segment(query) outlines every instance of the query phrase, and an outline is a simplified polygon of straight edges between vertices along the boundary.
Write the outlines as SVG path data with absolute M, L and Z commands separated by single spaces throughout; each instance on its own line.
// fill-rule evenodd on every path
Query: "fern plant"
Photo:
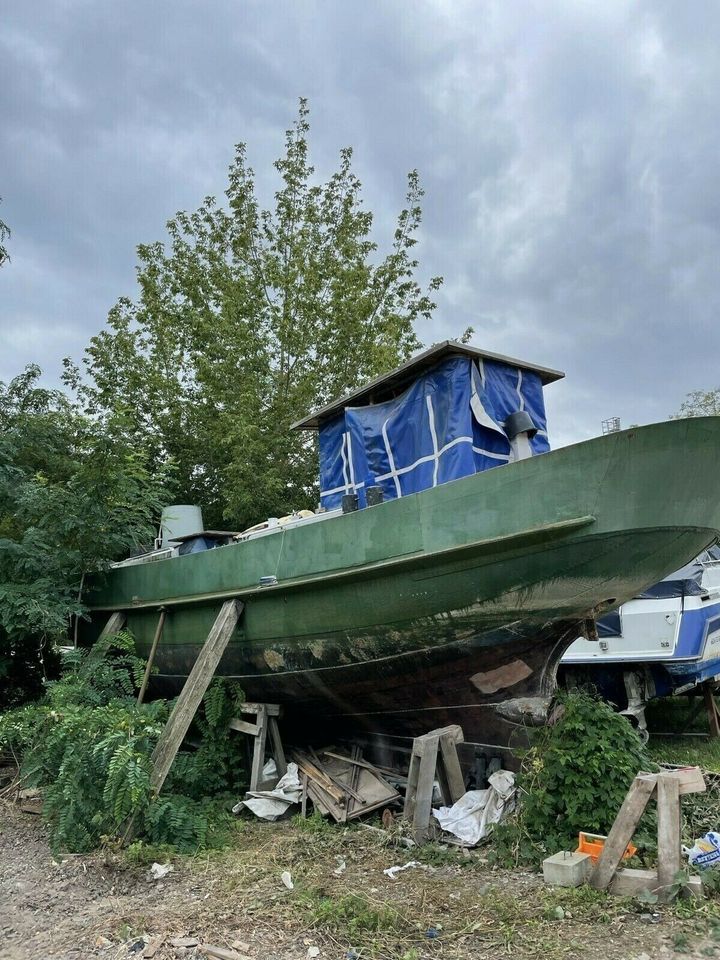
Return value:
M 22 760 L 21 771 L 25 785 L 42 787 L 44 798 L 43 811 L 54 851 L 86 852 L 107 839 L 124 836 L 131 821 L 135 837 L 188 850 L 204 846 L 209 836 L 208 796 L 239 789 L 243 776 L 238 739 L 228 736 L 227 721 L 238 709 L 243 695 L 236 685 L 218 680 L 209 689 L 190 740 L 197 744 L 180 751 L 161 797 L 151 794 L 151 755 L 169 715 L 170 704 L 164 699 L 138 705 L 134 697 L 146 664 L 135 653 L 132 635 L 123 633 L 95 645 L 90 651 L 72 651 L 61 679 L 49 685 L 44 701 L 0 715 L 0 748 L 7 746 Z

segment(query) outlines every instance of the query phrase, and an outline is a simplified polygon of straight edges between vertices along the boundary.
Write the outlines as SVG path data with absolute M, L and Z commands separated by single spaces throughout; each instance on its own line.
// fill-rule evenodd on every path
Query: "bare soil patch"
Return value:
M 316 821 L 269 824 L 241 820 L 231 846 L 219 853 L 172 858 L 173 871 L 157 882 L 147 876 L 153 850 L 134 855 L 111 853 L 52 859 L 40 819 L 5 807 L 0 828 L 0 959 L 17 960 L 141 957 L 146 938 L 163 938 L 156 960 L 202 957 L 201 948 L 173 946 L 170 939 L 184 937 L 236 950 L 254 960 L 305 960 L 317 946 L 320 958 L 479 958 L 508 956 L 549 960 L 571 957 L 608 960 L 685 956 L 720 956 L 720 945 L 715 942 L 720 916 L 714 900 L 659 908 L 594 893 L 591 889 L 549 890 L 538 874 L 493 868 L 481 852 L 468 855 L 433 845 L 419 852 L 387 846 L 379 835 L 357 827 L 343 829 Z M 423 863 L 389 880 L 382 869 L 414 858 Z M 280 876 L 288 871 L 294 887 L 288 890 Z

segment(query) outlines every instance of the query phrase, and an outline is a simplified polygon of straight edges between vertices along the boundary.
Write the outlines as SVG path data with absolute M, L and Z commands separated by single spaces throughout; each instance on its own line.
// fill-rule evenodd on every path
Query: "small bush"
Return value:
M 208 842 L 213 809 L 207 798 L 227 790 L 238 790 L 243 773 L 238 741 L 227 736 L 227 721 L 237 710 L 242 691 L 226 681 L 215 681 L 206 694 L 204 708 L 197 716 L 198 747 L 179 752 L 161 795 L 155 798 L 151 789 L 151 756 L 171 709 L 164 699 L 138 706 L 135 697 L 146 663 L 135 655 L 133 638 L 126 632 L 96 645 L 89 651 L 72 651 L 62 679 L 48 685 L 45 700 L 0 715 L 0 744 L 20 758 L 23 785 L 43 788 L 43 815 L 49 827 L 53 851 L 87 852 L 104 841 L 129 835 L 156 844 L 170 844 L 181 850 L 195 850 Z
M 524 756 L 518 781 L 519 806 L 514 818 L 493 830 L 495 856 L 502 861 L 535 861 L 563 849 L 575 849 L 580 830 L 607 835 L 634 777 L 639 771 L 655 769 L 641 741 L 626 719 L 615 713 L 609 705 L 584 693 L 575 691 L 561 696 L 563 714 L 554 726 L 544 727 L 535 734 L 532 747 Z M 651 832 L 646 828 L 648 846 Z

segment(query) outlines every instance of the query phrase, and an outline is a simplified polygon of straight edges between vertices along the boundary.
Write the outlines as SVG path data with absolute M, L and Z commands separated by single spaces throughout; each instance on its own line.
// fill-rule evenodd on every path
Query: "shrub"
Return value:
M 132 834 L 135 838 L 173 845 L 182 850 L 196 849 L 207 842 L 209 825 L 207 796 L 239 788 L 242 771 L 237 740 L 227 737 L 227 721 L 237 710 L 242 691 L 226 681 L 216 681 L 205 695 L 204 710 L 198 713 L 194 738 L 199 738 L 196 748 L 181 750 L 159 798 L 151 792 L 151 756 L 172 706 L 165 699 L 138 705 L 135 697 L 146 663 L 135 655 L 132 636 L 124 633 L 97 644 L 89 651 L 73 651 L 67 658 L 63 678 L 48 685 L 45 700 L 0 715 L 0 744 L 20 759 L 24 785 L 41 787 L 44 796 L 43 815 L 49 827 L 53 851 L 85 852 L 108 840 Z
M 518 781 L 519 805 L 516 815 L 493 831 L 497 857 L 501 859 L 537 861 L 562 849 L 575 849 L 579 831 L 607 834 L 614 820 L 633 779 L 638 772 L 655 768 L 638 736 L 629 723 L 606 703 L 579 691 L 561 694 L 562 716 L 555 725 L 542 728 L 534 735 L 532 746 L 524 756 Z

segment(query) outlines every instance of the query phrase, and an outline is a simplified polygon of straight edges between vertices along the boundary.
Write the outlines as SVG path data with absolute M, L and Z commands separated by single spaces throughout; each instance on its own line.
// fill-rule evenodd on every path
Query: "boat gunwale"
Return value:
M 433 551 L 418 550 L 413 553 L 351 567 L 332 570 L 309 576 L 290 579 L 266 586 L 255 585 L 207 593 L 132 602 L 125 604 L 115 604 L 87 605 L 90 611 L 154 609 L 163 606 L 180 606 L 234 598 L 243 599 L 260 595 L 269 595 L 319 584 L 326 585 L 341 580 L 346 581 L 398 568 L 422 567 L 437 561 L 497 548 L 507 550 L 536 539 L 561 537 L 595 523 L 597 518 L 590 514 L 529 528 L 496 537 L 486 538 Z

